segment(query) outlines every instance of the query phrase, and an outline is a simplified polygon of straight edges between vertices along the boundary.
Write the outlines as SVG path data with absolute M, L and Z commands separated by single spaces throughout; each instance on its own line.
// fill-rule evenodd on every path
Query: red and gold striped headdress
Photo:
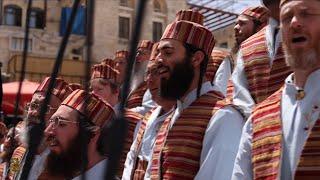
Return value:
M 115 55 L 115 59 L 122 58 L 128 59 L 129 57 L 129 52 L 125 50 L 120 50 L 116 52 Z
M 152 48 L 150 57 L 150 61 L 154 61 L 155 60 L 157 55 L 158 55 L 158 50 L 157 50 L 159 43 L 157 42 L 156 44 L 155 42 Z
M 115 69 L 112 67 L 108 65 L 102 64 L 97 64 L 92 67 L 92 71 L 91 80 L 99 78 L 110 80 L 111 80 L 116 83 L 119 72 Z
M 87 93 L 83 90 L 76 90 L 70 94 L 62 103 L 61 105 L 64 105 L 69 107 L 77 111 L 82 115 L 84 115 L 86 118 L 97 126 L 102 127 L 104 126 L 106 122 L 110 121 L 114 115 L 114 112 L 111 106 L 101 99 L 96 95 L 92 93 Z M 85 109 L 86 106 L 86 111 Z
M 181 10 L 176 14 L 176 18 L 175 21 L 182 21 L 180 20 L 188 21 L 200 24 L 201 25 L 203 25 L 204 20 L 204 16 L 200 13 L 197 11 L 190 9 L 188 10 Z
M 161 40 L 168 39 L 173 39 L 181 42 L 184 43 L 190 44 L 202 50 L 208 55 L 210 55 L 215 44 L 215 40 L 213 35 L 212 32 L 203 26 L 199 24 L 188 21 L 174 21 L 174 22 L 168 25 L 165 30 L 162 36 Z
M 114 67 L 115 63 L 114 60 L 110 58 L 105 58 L 107 59 L 103 59 L 101 62 L 101 64 L 108 65 L 112 67 Z
M 154 42 L 153 42 L 149 40 L 141 40 L 138 45 L 137 49 L 141 48 L 145 48 L 151 51 L 153 46 Z
M 51 94 L 56 96 L 56 97 L 62 101 L 72 92 L 72 90 L 69 86 L 67 82 L 66 82 L 62 79 L 58 78 L 57 77 L 54 86 L 53 90 L 52 88 Z M 35 92 L 35 93 L 39 92 L 43 92 L 45 93 L 48 89 L 49 84 L 51 80 L 51 78 L 50 77 L 46 77 L 42 83 L 40 84 Z
M 240 15 L 243 15 L 248 16 L 260 22 L 262 23 L 260 24 L 265 24 L 265 26 L 268 22 L 269 16 L 270 18 L 270 13 L 268 9 L 262 6 L 257 6 L 255 7 L 250 7 L 244 10 Z

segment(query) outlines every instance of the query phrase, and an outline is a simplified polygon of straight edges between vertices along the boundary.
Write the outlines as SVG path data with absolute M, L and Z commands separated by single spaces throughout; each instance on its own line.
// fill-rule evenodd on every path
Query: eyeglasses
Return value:
M 26 112 L 35 110 L 40 112 L 41 105 L 42 105 L 41 103 L 37 103 L 31 102 L 32 103 L 27 103 L 25 109 Z M 47 110 L 46 114 L 49 114 L 58 109 L 59 108 L 54 108 L 49 105 L 47 105 Z
M 69 123 L 78 124 L 78 122 L 65 119 L 61 118 L 63 117 L 57 116 L 56 117 L 49 119 L 49 124 L 47 125 L 53 124 L 53 128 L 55 129 L 59 127 L 62 127 L 66 125 L 66 123 Z

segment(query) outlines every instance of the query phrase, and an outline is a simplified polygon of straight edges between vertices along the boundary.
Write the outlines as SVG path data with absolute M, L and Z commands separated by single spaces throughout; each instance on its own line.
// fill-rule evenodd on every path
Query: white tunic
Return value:
M 227 90 L 228 81 L 231 76 L 232 68 L 231 61 L 230 57 L 226 57 L 222 62 L 217 70 L 217 71 L 214 78 L 212 84 L 213 82 L 213 90 L 219 91 L 225 96 L 226 96 Z
M 241 51 L 241 48 L 238 53 L 237 62 L 233 73 L 232 74 L 231 78 L 233 82 L 234 86 L 233 99 L 233 103 L 241 108 L 244 112 L 247 117 L 251 114 L 252 109 L 255 104 L 255 103 L 249 91 L 248 87 L 248 83 L 244 68 L 244 63 Z M 266 44 L 267 42 L 268 51 L 270 59 L 270 65 L 272 65 L 274 59 L 276 54 L 276 49 L 277 51 L 279 47 L 281 42 L 282 42 L 281 33 L 278 32 L 276 36 L 275 44 L 274 42 L 274 38 L 275 28 L 279 26 L 279 23 L 275 20 L 271 18 L 270 17 L 269 23 L 266 28 Z
M 85 172 L 86 178 L 88 180 L 104 180 L 105 170 L 106 170 L 107 162 L 108 162 L 107 159 L 105 159 L 101 161 Z M 78 176 L 72 179 L 73 180 L 81 180 L 81 175 Z
M 152 96 L 149 89 L 147 89 L 147 90 L 144 94 L 142 102 L 142 106 L 140 106 L 130 109 L 133 110 L 135 112 L 140 113 L 138 114 L 144 115 L 153 108 L 157 106 L 157 104 L 152 100 Z
M 241 133 L 244 122 L 243 118 L 238 111 L 231 107 L 226 107 L 217 111 L 213 117 L 211 118 L 206 131 L 203 142 L 203 147 L 201 152 L 200 163 L 200 169 L 197 174 L 195 178 L 196 180 L 225 179 L 231 179 L 232 169 L 238 148 Z M 179 117 L 183 109 L 188 108 L 197 98 L 195 89 L 187 95 L 184 101 L 177 101 L 177 108 L 173 111 L 175 111 L 171 121 L 171 128 Z M 212 90 L 211 82 L 207 82 L 202 85 L 200 96 Z M 149 162 L 146 172 L 145 179 L 150 179 L 150 173 L 151 167 Z M 130 175 L 128 176 L 124 171 L 123 177 L 130 177 Z M 122 178 L 127 179 L 129 178 Z
M 168 115 L 172 113 L 172 110 L 160 116 L 159 116 L 161 112 L 162 108 L 161 106 L 158 106 L 151 114 L 149 119 L 148 119 L 146 127 L 142 141 L 142 145 L 141 148 L 138 153 L 138 158 L 142 160 L 150 162 L 150 161 L 152 157 L 152 152 L 157 134 L 162 124 L 168 116 Z M 135 162 L 136 156 L 134 148 L 135 147 L 137 143 L 137 139 L 136 138 L 132 145 L 129 152 L 128 152 L 126 160 L 123 174 L 122 178 L 123 180 L 127 179 L 129 180 L 132 173 L 133 167 L 135 165 L 136 161 Z M 146 179 L 150 179 L 150 167 L 147 168 L 148 173 L 146 173 L 145 178 Z M 147 165 L 149 166 L 152 164 L 150 163 Z
M 44 169 L 46 160 L 48 155 L 50 152 L 50 150 L 48 148 L 40 154 L 36 155 L 35 156 L 34 162 L 30 171 L 28 178 L 28 180 L 37 180 L 39 176 L 40 176 Z
M 282 94 L 281 105 L 281 111 L 283 135 L 284 138 L 283 147 L 281 175 L 281 180 L 292 180 L 304 145 L 308 135 L 308 131 L 304 129 L 310 125 L 309 130 L 320 117 L 320 69 L 310 74 L 304 88 L 306 95 L 302 100 L 296 100 L 295 96 L 297 91 L 292 79 L 293 75 L 291 74 L 286 80 L 284 90 Z M 234 167 L 232 180 L 243 180 L 252 179 L 253 175 L 251 157 L 252 135 L 252 128 L 251 119 L 250 117 L 244 127 L 240 144 L 239 149 Z

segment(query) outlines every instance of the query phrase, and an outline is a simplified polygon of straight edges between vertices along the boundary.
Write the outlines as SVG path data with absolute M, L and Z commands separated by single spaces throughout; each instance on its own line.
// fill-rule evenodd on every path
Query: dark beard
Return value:
M 191 57 L 185 57 L 181 63 L 177 63 L 173 69 L 170 74 L 170 77 L 167 79 L 162 78 L 160 84 L 160 96 L 163 98 L 170 100 L 177 100 L 184 96 L 191 84 L 194 76 L 194 70 L 191 64 Z
M 71 178 L 80 172 L 81 166 L 83 162 L 81 157 L 83 156 L 82 149 L 83 143 L 82 143 L 80 135 L 79 135 L 70 141 L 70 145 L 67 150 L 63 152 L 60 154 L 55 154 L 51 152 L 48 156 L 47 161 L 46 168 L 48 171 L 49 175 L 67 178 Z

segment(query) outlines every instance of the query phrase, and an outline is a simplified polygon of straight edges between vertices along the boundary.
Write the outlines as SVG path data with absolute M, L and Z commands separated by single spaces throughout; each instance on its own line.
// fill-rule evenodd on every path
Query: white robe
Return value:
M 282 94 L 281 105 L 281 111 L 283 135 L 283 141 L 284 151 L 281 162 L 282 166 L 281 171 L 281 180 L 292 180 L 304 145 L 308 137 L 308 131 L 305 130 L 305 127 L 312 127 L 320 117 L 320 69 L 310 74 L 304 88 L 306 95 L 302 100 L 296 100 L 295 96 L 297 91 L 293 82 L 292 73 L 286 80 L 284 90 Z M 234 167 L 232 179 L 235 180 L 247 180 L 253 178 L 251 153 L 252 139 L 252 129 L 251 116 L 244 127 L 240 144 L 239 149 Z
M 152 157 L 152 153 L 157 134 L 162 124 L 165 120 L 168 115 L 172 113 L 172 110 L 160 116 L 159 115 L 163 107 L 159 106 L 152 112 L 152 113 L 148 121 L 147 122 L 146 127 L 142 141 L 142 146 L 139 152 L 138 153 L 138 158 L 145 161 L 150 161 Z M 135 165 L 136 161 L 135 162 L 136 155 L 134 151 L 134 147 L 135 147 L 137 143 L 137 139 L 135 139 L 127 155 L 127 157 L 125 163 L 124 171 L 122 177 L 123 180 L 127 180 L 126 179 L 130 180 L 131 178 L 130 177 L 132 173 L 133 167 Z M 151 163 L 150 164 L 149 162 L 147 170 L 149 172 L 145 174 L 145 179 L 150 179 L 150 167 Z
M 104 180 L 105 171 L 108 161 L 109 160 L 105 159 L 101 161 L 85 172 L 86 178 L 88 180 Z M 78 176 L 72 179 L 73 180 L 81 180 L 81 175 Z
M 213 85 L 213 90 L 219 91 L 220 92 L 225 96 L 226 96 L 227 90 L 228 81 L 231 76 L 232 68 L 231 61 L 230 57 L 226 57 L 222 62 L 217 70 L 217 71 L 214 78 L 212 83 Z

